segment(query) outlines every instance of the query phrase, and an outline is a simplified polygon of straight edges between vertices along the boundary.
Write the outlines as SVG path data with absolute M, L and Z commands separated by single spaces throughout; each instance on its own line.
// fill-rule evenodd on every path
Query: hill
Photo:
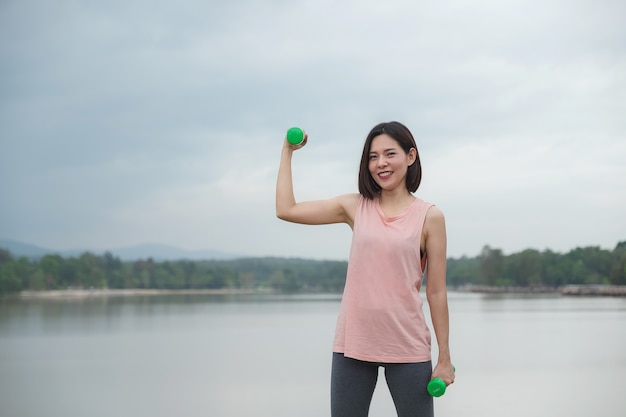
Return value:
M 15 257 L 26 257 L 30 259 L 37 259 L 49 254 L 58 254 L 64 257 L 76 257 L 83 253 L 88 252 L 96 254 L 102 254 L 109 252 L 114 255 L 125 261 L 130 261 L 151 258 L 158 261 L 187 259 L 188 260 L 222 260 L 235 259 L 248 256 L 244 254 L 238 254 L 219 251 L 209 249 L 205 250 L 187 250 L 168 245 L 153 243 L 147 243 L 117 248 L 105 249 L 92 249 L 88 248 L 69 250 L 56 250 L 28 243 L 21 242 L 8 239 L 0 239 L 0 248 L 6 249 Z

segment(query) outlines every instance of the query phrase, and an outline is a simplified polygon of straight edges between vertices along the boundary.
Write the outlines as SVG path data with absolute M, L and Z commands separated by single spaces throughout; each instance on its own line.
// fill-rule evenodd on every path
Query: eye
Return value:
M 374 154 L 370 154 L 372 155 L 369 155 L 369 160 L 372 161 L 376 159 L 377 157 L 378 156 Z

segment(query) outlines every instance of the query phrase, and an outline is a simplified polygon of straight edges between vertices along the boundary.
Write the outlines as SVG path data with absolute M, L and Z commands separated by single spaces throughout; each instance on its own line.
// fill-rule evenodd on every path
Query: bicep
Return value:
M 437 207 L 432 207 L 427 215 L 425 226 L 425 247 L 428 259 L 428 277 L 427 292 L 435 292 L 446 288 L 446 266 L 447 256 L 446 254 L 447 240 L 445 224 L 445 219 L 442 212 Z
M 341 223 L 347 223 L 352 225 L 353 214 L 356 201 L 354 195 L 344 195 L 330 199 L 300 202 L 291 207 L 288 212 L 283 215 L 281 219 L 295 223 L 314 225 Z

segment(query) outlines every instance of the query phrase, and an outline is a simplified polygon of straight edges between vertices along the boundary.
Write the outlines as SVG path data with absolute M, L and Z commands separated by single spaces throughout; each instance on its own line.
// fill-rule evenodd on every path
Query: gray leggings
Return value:
M 386 382 L 394 402 L 398 417 L 434 417 L 433 399 L 428 393 L 426 388 L 432 373 L 432 361 L 417 363 L 378 363 L 362 361 L 346 357 L 341 353 L 333 353 L 331 380 L 331 417 L 367 417 L 378 377 L 379 367 L 384 367 Z

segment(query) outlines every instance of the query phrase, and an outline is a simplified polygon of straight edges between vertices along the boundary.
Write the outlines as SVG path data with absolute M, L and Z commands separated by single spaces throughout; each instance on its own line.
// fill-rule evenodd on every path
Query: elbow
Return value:
M 284 210 L 278 209 L 277 207 L 276 212 L 276 217 L 281 220 L 285 221 L 289 221 L 289 218 L 287 212 Z

